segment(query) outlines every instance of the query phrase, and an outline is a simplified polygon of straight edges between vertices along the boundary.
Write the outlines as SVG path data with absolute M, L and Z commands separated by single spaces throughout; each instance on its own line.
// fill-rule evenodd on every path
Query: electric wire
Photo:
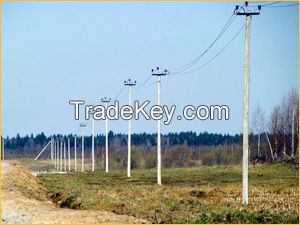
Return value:
M 220 32 L 214 40 L 209 46 L 201 55 L 196 58 L 191 62 L 180 67 L 176 68 L 170 69 L 170 71 L 175 70 L 180 70 L 174 73 L 180 73 L 186 70 L 192 66 L 200 60 L 213 46 L 221 37 L 226 31 L 230 26 L 236 17 L 236 15 L 232 14 L 231 15 Z
M 266 8 L 276 8 L 289 7 L 298 6 L 299 4 L 298 3 L 294 3 L 294 4 L 283 5 L 269 6 Z
M 152 76 L 153 75 L 149 75 L 141 84 L 137 84 L 138 88 L 144 87 L 148 81 L 149 81 Z
M 208 61 L 201 66 L 195 69 L 188 71 L 183 72 L 180 74 L 186 74 L 195 72 L 203 68 L 213 61 L 231 44 L 240 33 L 243 29 L 245 27 L 245 23 L 237 32 L 229 42 L 214 56 Z
M 259 4 L 263 7 L 270 6 L 275 4 L 282 3 L 282 1 L 276 1 L 278 2 L 274 2 L 263 4 Z
M 196 68 L 191 70 L 188 70 L 200 60 L 215 44 L 223 35 L 228 29 L 231 25 L 236 17 L 236 16 L 233 12 L 223 27 L 220 32 L 213 41 L 208 47 L 205 51 L 202 52 L 202 54 L 189 63 L 179 67 L 170 69 L 170 75 L 181 74 L 187 74 L 192 73 L 199 70 L 203 68 L 209 64 L 213 61 L 229 46 L 242 30 L 245 26 L 245 24 L 243 25 L 233 37 L 218 53 L 205 63 L 199 67 Z M 137 84 L 135 90 L 138 90 L 144 87 L 149 87 L 153 86 L 156 82 L 156 81 L 153 82 L 148 85 L 146 85 L 152 76 L 153 75 L 149 75 L 144 81 L 139 84 Z M 281 5 L 276 5 L 274 4 L 282 3 L 282 1 L 277 1 L 279 2 L 274 2 L 263 4 L 260 5 L 263 7 L 275 7 L 287 7 L 299 5 L 296 3 L 297 4 Z M 113 101 L 117 100 L 121 101 L 122 100 L 127 96 L 120 97 L 123 92 L 125 88 L 124 85 L 117 94 Z M 256 6 L 252 6 L 250 7 L 254 7 Z M 171 72 L 174 71 L 176 72 Z
M 117 100 L 122 93 L 124 91 L 125 87 L 123 84 L 122 87 L 119 91 L 116 96 L 113 100 L 113 102 Z

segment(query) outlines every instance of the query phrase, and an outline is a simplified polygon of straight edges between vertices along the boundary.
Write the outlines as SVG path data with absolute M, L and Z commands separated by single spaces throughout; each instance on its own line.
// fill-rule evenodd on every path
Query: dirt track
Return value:
M 10 162 L 2 162 L 1 169 L 2 167 L 2 194 L 1 198 L 2 216 L 2 223 L 28 223 L 33 224 L 48 223 L 46 224 L 53 223 L 75 224 L 82 223 L 145 223 L 146 221 L 123 215 L 117 215 L 110 212 L 90 210 L 81 210 L 63 209 L 56 206 L 45 198 L 46 194 L 44 188 L 37 186 L 39 185 L 35 177 L 28 172 L 19 170 L 24 169 L 20 165 Z M 25 181 L 29 186 L 23 189 L 22 183 L 16 184 L 20 181 L 21 182 L 24 177 L 29 181 Z M 31 185 L 39 188 L 39 190 L 26 190 Z

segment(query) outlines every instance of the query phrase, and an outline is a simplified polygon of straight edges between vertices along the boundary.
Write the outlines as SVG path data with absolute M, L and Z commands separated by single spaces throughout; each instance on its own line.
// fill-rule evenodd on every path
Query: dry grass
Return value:
M 8 166 L 5 171 L 5 178 L 2 177 L 2 191 L 18 192 L 24 195 L 29 198 L 35 199 L 43 201 L 48 200 L 47 195 L 46 188 L 42 185 L 40 180 L 35 177 L 33 177 L 30 170 L 26 168 L 25 168 L 17 162 L 11 161 L 8 162 L 14 166 Z
M 157 223 L 277 223 L 298 223 L 298 169 L 288 165 L 280 165 L 262 164 L 255 167 L 250 167 L 249 182 L 249 194 L 250 202 L 248 206 L 241 205 L 241 171 L 239 166 L 213 167 L 206 167 L 163 170 L 163 186 L 156 185 L 156 170 L 132 170 L 132 178 L 126 178 L 126 171 L 112 171 L 108 174 L 101 171 L 78 173 L 69 173 L 64 175 L 54 174 L 41 174 L 40 178 L 48 189 L 49 196 L 62 207 L 85 209 L 107 210 L 120 214 L 124 214 L 133 216 Z
M 103 223 L 108 224 L 122 223 L 129 224 L 136 223 L 140 224 L 148 221 L 138 219 L 124 215 L 117 215 L 110 212 L 95 210 L 80 210 L 62 209 L 55 206 L 47 197 L 47 193 L 45 187 L 39 182 L 37 178 L 31 175 L 29 170 L 23 167 L 19 162 L 6 160 L 2 165 L 1 175 L 2 181 L 1 203 L 2 217 L 2 223 L 17 224 L 73 224 L 98 224 Z

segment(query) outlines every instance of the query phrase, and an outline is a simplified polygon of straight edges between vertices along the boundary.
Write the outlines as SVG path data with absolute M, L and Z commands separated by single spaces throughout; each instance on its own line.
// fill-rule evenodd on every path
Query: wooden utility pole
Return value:
M 74 170 L 76 173 L 77 169 L 77 148 L 76 150 L 77 146 L 77 141 L 76 143 L 77 139 L 77 137 L 75 134 L 74 140 L 75 138 L 74 143 Z
M 71 171 L 71 166 L 70 157 L 71 159 L 70 152 L 70 140 L 68 137 L 68 170 Z
M 127 177 L 131 177 L 131 120 L 132 119 L 128 120 L 128 144 L 128 155 L 127 172 Z M 131 79 L 126 80 L 128 81 L 124 81 L 125 86 L 127 86 L 129 87 L 128 98 L 129 102 L 128 105 L 131 106 L 132 102 L 131 104 L 132 87 L 136 85 L 136 81 L 132 81 Z
M 161 185 L 161 120 L 157 120 L 157 184 L 160 185 Z M 152 74 L 153 76 L 157 76 L 157 105 L 160 106 L 160 96 L 161 80 L 161 76 L 165 76 L 169 73 L 168 72 L 167 70 L 160 71 L 159 67 L 157 67 L 156 70 L 152 69 Z
M 63 169 L 63 141 L 61 141 L 60 150 L 60 171 L 64 170 Z
M 81 128 L 82 126 L 82 158 L 81 156 L 82 161 L 81 172 L 84 172 L 84 131 L 86 124 L 85 123 L 81 123 L 80 126 Z
M 63 144 L 64 144 L 63 148 L 64 147 L 63 151 L 64 163 L 64 171 L 66 171 L 66 145 L 65 140 Z
M 94 153 L 94 137 L 95 123 L 94 118 L 92 118 L 92 171 L 93 173 L 95 169 L 94 162 L 95 164 Z
M 59 170 L 59 140 L 57 140 L 56 143 L 56 169 Z
M 54 146 L 54 149 L 53 154 L 54 152 L 53 158 L 54 156 L 53 160 L 53 164 L 55 169 L 56 169 L 56 139 L 54 138 L 53 142 Z
M 53 137 L 51 137 L 51 143 L 50 147 L 51 145 L 50 150 L 50 156 L 52 164 L 53 162 Z
M 106 115 L 105 124 L 105 132 L 106 136 L 105 141 L 105 172 L 107 172 L 107 174 L 109 170 L 108 169 L 108 119 Z M 107 110 L 108 103 L 109 103 L 111 99 L 106 97 L 101 99 L 101 102 L 105 103 L 105 106 Z
M 55 168 L 56 168 L 56 143 L 54 137 L 53 140 L 53 162 L 52 162 Z
M 251 12 L 248 6 L 248 2 L 245 2 L 245 8 L 243 7 L 236 6 L 235 13 L 237 15 L 241 15 L 246 16 L 245 33 L 245 48 L 244 75 L 243 108 L 243 161 L 242 184 L 242 204 L 248 204 L 248 171 L 249 149 L 249 68 L 250 46 L 250 33 L 251 15 L 259 15 L 260 13 L 261 6 L 258 6 L 258 12 Z

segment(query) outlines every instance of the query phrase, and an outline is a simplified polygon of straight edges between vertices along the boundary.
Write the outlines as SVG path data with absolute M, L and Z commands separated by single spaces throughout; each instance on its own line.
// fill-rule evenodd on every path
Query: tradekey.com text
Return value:
M 119 101 L 115 101 L 113 104 L 97 105 L 91 105 L 85 104 L 85 100 L 70 100 L 68 103 L 74 107 L 74 116 L 75 120 L 79 120 L 82 109 L 81 107 L 84 107 L 84 116 L 85 120 L 89 120 L 92 116 L 96 120 L 103 120 L 107 119 L 112 120 L 119 120 L 120 118 L 124 120 L 130 120 L 132 119 L 139 120 L 141 115 L 148 120 L 162 120 L 164 117 L 164 124 L 169 125 L 175 115 L 176 107 L 175 105 L 170 106 L 162 105 L 157 105 L 149 106 L 150 102 L 149 100 L 143 102 L 135 101 L 133 105 L 124 105 L 120 106 Z M 230 111 L 228 105 L 209 105 L 211 106 L 203 105 L 196 106 L 190 105 L 186 105 L 183 109 L 181 114 L 177 116 L 177 120 L 185 119 L 188 120 L 192 120 L 196 119 L 201 120 L 223 120 L 221 119 L 229 120 L 230 116 Z

